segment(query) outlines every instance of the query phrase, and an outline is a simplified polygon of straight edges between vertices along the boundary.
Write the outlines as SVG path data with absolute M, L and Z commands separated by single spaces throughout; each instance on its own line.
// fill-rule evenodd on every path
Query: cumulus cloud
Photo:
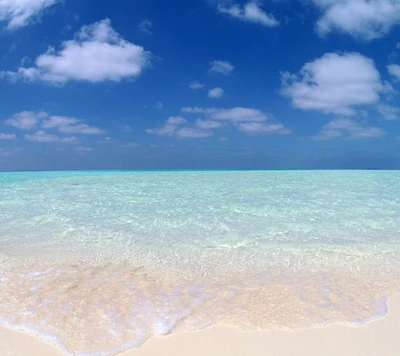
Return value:
M 262 10 L 256 2 L 253 1 L 248 3 L 243 6 L 237 5 L 229 5 L 219 4 L 217 8 L 220 13 L 226 14 L 241 21 L 255 23 L 260 24 L 267 27 L 274 27 L 279 25 L 279 23 L 272 14 L 269 14 Z
M 237 130 L 241 131 L 248 134 L 254 134 L 252 135 L 259 134 L 290 134 L 292 131 L 286 128 L 282 124 L 278 123 L 270 122 L 265 123 L 259 122 L 246 122 L 244 123 L 240 123 L 236 125 Z
M 197 81 L 194 81 L 190 83 L 189 86 L 192 90 L 195 90 L 203 88 L 206 85 Z
M 31 111 L 23 111 L 13 115 L 11 118 L 5 120 L 4 122 L 5 124 L 13 127 L 16 128 L 24 130 L 30 130 L 36 127 L 40 120 L 48 116 L 48 114 L 44 112 L 40 112 L 36 113 Z
M 0 22 L 7 22 L 7 30 L 14 30 L 29 24 L 34 18 L 38 18 L 43 11 L 61 0 L 2 0 L 0 3 Z
M 398 107 L 394 107 L 390 105 L 384 104 L 379 104 L 377 107 L 378 112 L 382 115 L 383 119 L 390 120 L 396 120 L 399 116 L 400 112 L 400 108 Z
M 227 61 L 216 60 L 209 63 L 210 67 L 210 72 L 219 73 L 219 74 L 228 75 L 233 71 L 235 67 L 228 61 Z
M 400 2 L 397 0 L 312 0 L 322 13 L 321 18 L 317 21 L 316 29 L 319 35 L 323 36 L 335 31 L 348 34 L 356 38 L 364 40 L 371 40 L 382 37 L 390 32 L 394 27 L 400 23 Z
M 210 89 L 208 93 L 208 97 L 211 98 L 221 98 L 224 94 L 224 90 L 221 88 L 217 87 L 217 88 Z
M 146 133 L 161 136 L 171 136 L 181 138 L 202 138 L 214 135 L 212 131 L 203 129 L 204 128 L 196 127 L 184 126 L 188 121 L 182 117 L 178 116 L 179 117 L 171 117 L 166 120 L 164 125 L 157 128 L 149 129 L 146 130 Z
M 17 72 L 2 72 L 2 75 L 14 80 L 23 79 L 30 81 L 43 81 L 53 84 L 62 85 L 69 81 L 85 81 L 94 83 L 105 81 L 111 81 L 118 82 L 124 79 L 134 78 L 140 75 L 145 67 L 149 65 L 151 55 L 141 47 L 125 40 L 112 28 L 109 18 L 90 25 L 82 27 L 73 40 L 63 42 L 59 51 L 51 48 L 45 53 L 36 58 L 34 67 L 20 67 Z
M 14 140 L 16 139 L 16 135 L 14 134 L 10 134 L 0 133 L 0 140 Z
M 207 129 L 214 129 L 219 128 L 223 125 L 222 122 L 207 120 L 197 119 L 195 124 L 198 128 Z
M 41 130 L 38 131 L 32 134 L 28 134 L 24 135 L 24 138 L 29 141 L 33 142 L 48 143 L 64 143 L 68 144 L 70 143 L 74 143 L 78 140 L 77 139 L 76 137 L 64 137 L 62 138 L 56 135 L 48 134 Z
M 54 129 L 61 133 L 91 134 L 101 134 L 106 132 L 99 128 L 88 125 L 82 122 L 83 121 L 73 117 L 61 116 L 49 116 L 49 114 L 45 112 L 22 111 L 22 112 L 14 114 L 11 118 L 5 120 L 4 124 L 23 130 L 31 130 L 36 128 L 39 126 L 43 129 Z
M 53 128 L 57 130 L 62 133 L 68 133 L 87 134 L 91 135 L 92 134 L 101 134 L 106 132 L 99 128 L 88 125 L 83 123 L 78 119 L 73 117 L 61 116 L 50 116 L 47 120 L 43 120 L 41 126 L 44 128 Z
M 280 123 L 271 116 L 257 109 L 251 108 L 234 107 L 229 109 L 219 108 L 184 107 L 181 110 L 186 113 L 198 114 L 202 114 L 208 119 L 206 120 L 196 119 L 196 126 L 206 129 L 211 129 L 218 128 L 222 126 L 230 126 L 241 132 L 248 134 L 288 134 L 292 132 L 283 125 Z
M 354 115 L 356 111 L 354 107 L 373 104 L 379 102 L 380 98 L 380 93 L 390 89 L 381 82 L 380 75 L 375 66 L 374 62 L 370 59 L 358 53 L 346 53 L 342 54 L 334 53 L 328 53 L 323 56 L 311 62 L 306 63 L 296 75 L 286 72 L 281 74 L 282 84 L 281 93 L 291 99 L 294 107 L 306 110 L 315 110 L 327 113 L 331 113 L 345 115 Z
M 180 138 L 201 138 L 208 137 L 213 135 L 213 132 L 209 130 L 205 130 L 200 128 L 192 127 L 184 127 L 176 131 L 176 136 Z
M 386 133 L 384 130 L 378 127 L 367 126 L 365 123 L 359 123 L 353 120 L 346 118 L 340 118 L 332 120 L 323 126 L 319 135 L 312 138 L 318 140 L 326 140 L 338 138 L 343 139 L 360 139 L 375 138 L 379 138 L 385 135 Z
M 390 64 L 392 65 L 388 65 L 387 67 L 389 74 L 393 76 L 395 79 L 399 80 L 400 78 L 400 66 L 396 64 Z
M 171 125 L 181 125 L 186 123 L 187 121 L 186 119 L 180 116 L 172 116 L 174 117 L 169 117 L 166 122 Z
M 72 117 L 62 116 L 50 116 L 45 112 L 22 111 L 22 112 L 14 114 L 11 118 L 5 120 L 4 123 L 15 128 L 27 131 L 36 129 L 37 131 L 32 134 L 23 135 L 25 139 L 32 142 L 53 143 L 73 143 L 77 142 L 77 137 L 73 136 L 61 137 L 52 133 L 45 132 L 48 130 L 55 130 L 60 133 L 77 134 L 84 134 L 88 135 L 105 133 L 105 131 L 96 127 L 93 127 L 82 122 L 83 121 Z M 15 135 L 8 135 L 9 139 L 15 138 Z

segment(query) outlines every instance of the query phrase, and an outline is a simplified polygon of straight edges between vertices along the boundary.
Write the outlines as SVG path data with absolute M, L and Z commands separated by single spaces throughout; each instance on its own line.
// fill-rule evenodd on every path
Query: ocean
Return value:
M 56 345 L 67 355 L 109 356 L 130 348 L 138 347 L 152 336 L 200 329 L 213 325 L 228 325 L 242 330 L 293 329 L 322 326 L 337 322 L 358 325 L 385 315 L 387 298 L 400 290 L 400 171 L 267 171 L 80 171 L 0 173 L 0 324 L 13 329 L 29 332 Z

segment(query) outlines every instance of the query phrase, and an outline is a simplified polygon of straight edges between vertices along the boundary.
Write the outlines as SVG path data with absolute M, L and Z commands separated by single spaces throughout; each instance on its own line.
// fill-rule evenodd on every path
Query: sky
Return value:
M 400 2 L 396 0 L 172 0 L 0 0 L 0 170 L 105 169 L 394 169 L 400 169 Z

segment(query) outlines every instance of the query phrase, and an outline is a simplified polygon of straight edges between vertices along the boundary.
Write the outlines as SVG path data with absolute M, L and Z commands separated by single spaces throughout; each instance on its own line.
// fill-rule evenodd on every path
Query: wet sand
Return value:
M 335 355 L 340 356 L 373 355 L 396 356 L 400 355 L 400 293 L 388 300 L 388 314 L 384 317 L 357 327 L 337 324 L 321 328 L 314 328 L 292 331 L 265 331 L 246 333 L 231 328 L 215 326 L 199 331 L 188 333 L 175 334 L 164 337 L 154 337 L 137 349 L 124 352 L 120 356 L 231 356 L 296 356 L 331 356 Z M 59 356 L 63 354 L 54 347 L 30 335 L 0 327 L 0 356 Z

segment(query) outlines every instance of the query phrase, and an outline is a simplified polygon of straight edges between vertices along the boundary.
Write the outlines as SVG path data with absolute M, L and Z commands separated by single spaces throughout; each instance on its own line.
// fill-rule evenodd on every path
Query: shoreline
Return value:
M 400 339 L 397 334 L 400 329 L 400 293 L 388 298 L 387 304 L 388 312 L 384 317 L 366 323 L 360 326 L 353 326 L 342 324 L 333 324 L 323 327 L 298 330 L 276 330 L 252 332 L 243 332 L 233 328 L 218 326 L 214 326 L 198 331 L 173 334 L 162 337 L 154 336 L 139 348 L 122 352 L 117 356 L 201 356 L 205 355 L 214 356 L 259 356 L 263 355 L 298 356 L 333 356 L 376 355 L 395 356 L 400 355 Z M 0 350 L 1 356 L 63 356 L 62 352 L 54 346 L 32 335 L 0 326 Z

